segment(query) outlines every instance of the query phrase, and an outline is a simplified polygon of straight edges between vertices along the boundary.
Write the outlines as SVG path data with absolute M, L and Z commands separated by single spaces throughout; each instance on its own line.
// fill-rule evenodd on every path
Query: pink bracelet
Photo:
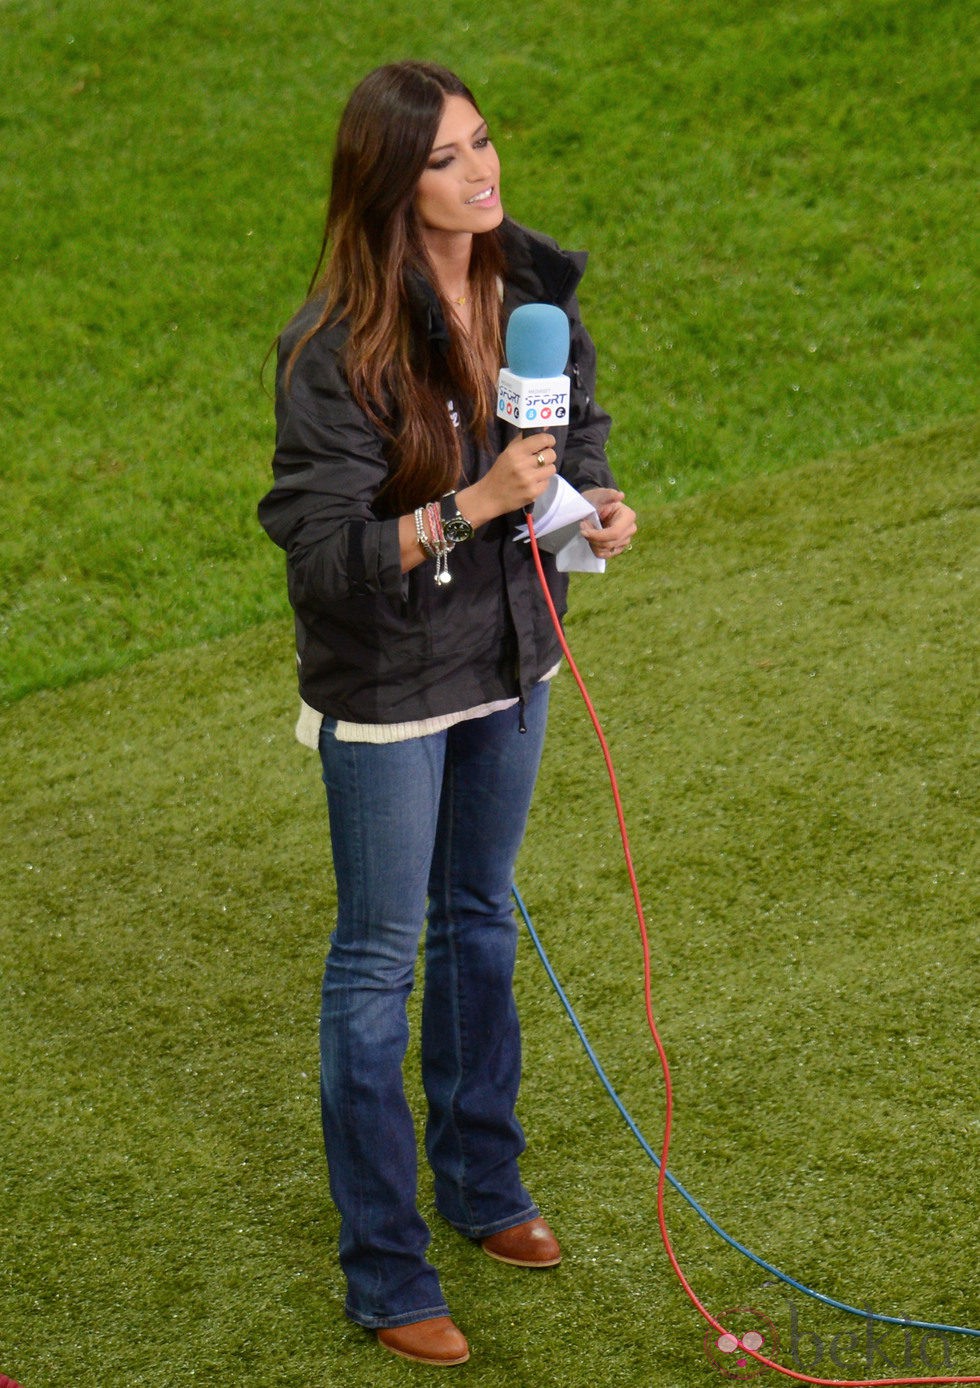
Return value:
M 435 582 L 443 586 L 451 583 L 451 576 L 448 565 L 448 554 L 454 546 L 445 539 L 442 527 L 441 509 L 438 503 L 429 503 L 426 508 L 426 515 L 433 546 L 436 553 L 436 563 Z
M 454 546 L 445 536 L 442 526 L 441 509 L 437 502 L 416 508 L 414 515 L 417 540 L 426 555 L 436 560 L 435 582 L 441 586 L 449 584 L 451 580 L 448 564 L 448 555 Z

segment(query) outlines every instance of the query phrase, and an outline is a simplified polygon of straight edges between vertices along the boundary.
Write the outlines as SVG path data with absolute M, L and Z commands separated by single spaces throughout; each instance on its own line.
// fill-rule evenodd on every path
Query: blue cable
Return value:
M 810 1288 L 772 1265 L 741 1244 L 718 1225 L 668 1169 L 665 1178 L 710 1229 L 731 1247 L 779 1280 L 810 1298 L 848 1314 L 879 1323 L 940 1333 L 949 1333 L 980 1338 L 980 1330 L 890 1316 L 860 1309 Z M 512 892 L 536 951 L 599 1079 L 644 1152 L 660 1171 L 660 1159 L 652 1149 L 606 1075 L 562 986 L 556 975 L 515 883 Z

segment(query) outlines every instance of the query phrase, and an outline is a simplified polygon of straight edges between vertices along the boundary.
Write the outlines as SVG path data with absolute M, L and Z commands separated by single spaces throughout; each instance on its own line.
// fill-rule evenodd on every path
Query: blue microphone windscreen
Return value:
M 526 379 L 552 378 L 563 374 L 568 359 L 570 334 L 568 317 L 563 310 L 552 304 L 532 303 L 519 306 L 514 310 L 507 325 L 505 349 L 508 368 L 517 376 Z

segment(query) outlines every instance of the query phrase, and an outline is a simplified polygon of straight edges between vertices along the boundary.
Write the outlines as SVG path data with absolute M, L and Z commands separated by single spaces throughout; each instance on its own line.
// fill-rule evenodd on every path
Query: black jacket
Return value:
M 300 694 L 314 709 L 336 718 L 372 724 L 431 718 L 526 693 L 559 658 L 559 649 L 527 545 L 512 540 L 521 513 L 499 518 L 479 528 L 472 540 L 455 546 L 450 559 L 451 584 L 435 585 L 431 561 L 402 574 L 397 519 L 376 511 L 373 504 L 388 472 L 382 437 L 353 400 L 337 357 L 346 335 L 343 324 L 328 324 L 312 337 L 295 364 L 287 394 L 281 376 L 294 344 L 319 313 L 315 302 L 303 307 L 281 335 L 277 384 L 274 485 L 258 505 L 259 520 L 272 539 L 286 551 L 289 596 L 295 613 Z M 611 421 L 594 403 L 595 350 L 580 320 L 575 293 L 587 256 L 562 251 L 549 239 L 506 220 L 501 229 L 507 256 L 504 296 L 505 319 L 521 303 L 540 301 L 561 305 L 571 320 L 570 374 L 572 386 L 569 426 L 557 431 L 560 472 L 576 489 L 614 485 L 603 451 Z M 498 420 L 489 449 L 479 447 L 463 428 L 463 466 L 470 484 L 487 471 L 514 431 Z M 434 294 L 420 281 L 413 307 L 422 332 L 445 340 L 446 328 Z M 559 613 L 564 613 L 568 579 L 542 556 Z

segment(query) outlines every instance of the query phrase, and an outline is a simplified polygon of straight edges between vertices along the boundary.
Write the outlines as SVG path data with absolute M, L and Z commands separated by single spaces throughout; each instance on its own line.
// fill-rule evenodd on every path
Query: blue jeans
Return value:
M 322 1121 L 332 1196 L 341 1214 L 340 1259 L 348 1283 L 347 1314 L 366 1328 L 397 1326 L 448 1313 L 437 1274 L 426 1258 L 431 1233 L 417 1210 L 417 1150 L 413 1118 L 404 1094 L 402 1066 L 408 1043 L 407 1007 L 423 923 L 427 920 L 421 1036 L 422 1076 L 428 1107 L 425 1141 L 439 1212 L 464 1235 L 477 1240 L 535 1217 L 539 1212 L 521 1182 L 517 1164 L 525 1141 L 515 1113 L 521 1062 L 519 1025 L 512 988 L 517 936 L 511 901 L 514 864 L 523 836 L 545 732 L 549 686 L 540 684 L 527 701 L 521 733 L 517 707 L 459 724 L 442 733 L 388 745 L 337 742 L 334 721 L 325 718 L 320 740 L 338 896 L 338 916 L 324 972 L 320 1032 Z

